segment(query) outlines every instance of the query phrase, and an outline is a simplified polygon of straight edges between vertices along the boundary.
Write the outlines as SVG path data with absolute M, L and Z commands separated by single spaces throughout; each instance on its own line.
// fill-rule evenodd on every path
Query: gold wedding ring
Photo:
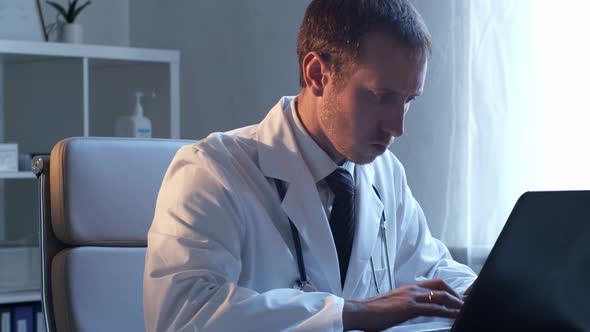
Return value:
M 429 293 L 428 298 L 429 303 L 432 303 L 432 299 L 434 294 L 433 291 L 430 291 L 430 295 Z

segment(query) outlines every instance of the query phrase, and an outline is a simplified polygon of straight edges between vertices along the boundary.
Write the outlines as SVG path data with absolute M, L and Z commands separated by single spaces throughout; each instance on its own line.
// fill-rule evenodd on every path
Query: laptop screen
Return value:
M 590 191 L 563 191 L 559 192 L 528 192 L 519 199 L 488 258 L 464 307 L 452 330 L 460 332 L 467 331 L 590 331 Z

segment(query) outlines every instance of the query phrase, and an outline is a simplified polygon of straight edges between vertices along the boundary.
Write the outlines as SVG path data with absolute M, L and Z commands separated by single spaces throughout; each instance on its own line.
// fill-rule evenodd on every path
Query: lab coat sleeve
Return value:
M 306 293 L 292 289 L 276 289 L 260 293 L 237 285 L 241 269 L 241 248 L 244 230 L 240 212 L 244 207 L 234 193 L 223 167 L 197 150 L 184 147 L 177 153 L 166 174 L 158 196 L 154 220 L 149 232 L 144 278 L 144 310 L 146 331 L 281 331 L 286 330 L 309 331 L 341 331 L 343 299 L 327 293 Z
M 400 185 L 398 192 L 399 198 L 396 211 L 396 234 L 397 241 L 396 246 L 397 252 L 394 271 L 397 285 L 411 284 L 429 279 L 442 279 L 461 295 L 474 281 L 477 276 L 470 268 L 453 260 L 446 246 L 440 241 L 432 236 L 428 228 L 424 213 L 408 187 L 404 171 L 400 164 L 401 171 L 394 181 Z

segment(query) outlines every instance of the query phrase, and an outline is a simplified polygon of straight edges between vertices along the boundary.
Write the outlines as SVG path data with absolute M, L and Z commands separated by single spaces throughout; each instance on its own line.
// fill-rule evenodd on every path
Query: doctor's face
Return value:
M 407 47 L 390 36 L 382 33 L 370 33 L 365 37 L 363 52 L 356 64 L 352 68 L 349 75 L 342 78 L 342 82 L 334 83 L 333 79 L 326 85 L 322 102 L 318 112 L 318 122 L 325 136 L 330 142 L 333 149 L 332 153 L 347 160 L 360 164 L 370 163 L 378 156 L 384 153 L 395 137 L 402 136 L 404 128 L 404 117 L 415 97 L 422 93 L 427 67 L 425 57 L 416 55 Z

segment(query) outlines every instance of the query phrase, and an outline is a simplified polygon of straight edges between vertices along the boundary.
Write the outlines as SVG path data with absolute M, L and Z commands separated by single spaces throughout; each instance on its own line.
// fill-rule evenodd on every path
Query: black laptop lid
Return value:
M 495 245 L 482 269 L 474 288 L 452 330 L 457 332 L 476 331 L 590 331 L 590 191 L 529 192 L 520 197 L 515 206 Z

